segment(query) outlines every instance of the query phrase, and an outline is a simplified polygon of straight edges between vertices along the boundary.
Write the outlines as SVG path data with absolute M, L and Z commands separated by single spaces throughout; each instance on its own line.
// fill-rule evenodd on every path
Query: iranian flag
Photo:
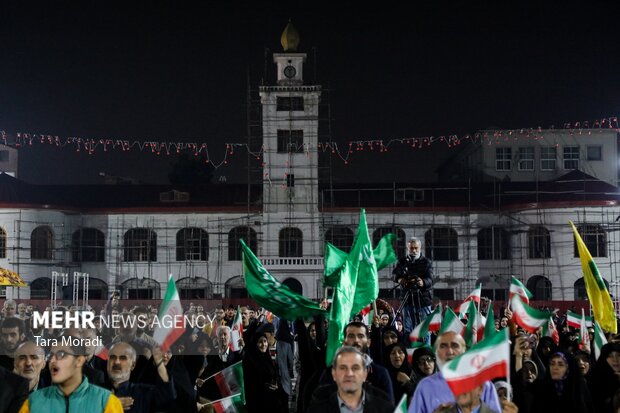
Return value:
M 459 305 L 458 311 L 460 315 L 466 314 L 468 310 L 469 302 L 472 301 L 476 303 L 479 307 L 481 296 L 481 284 L 478 284 L 475 288 L 463 302 L 460 306 Z
M 404 394 L 402 398 L 401 398 L 394 411 L 394 413 L 407 413 L 407 394 Z
M 586 324 L 585 313 L 583 308 L 582 313 L 580 324 L 579 345 L 579 349 L 588 353 L 591 353 L 590 341 L 588 332 Z
M 360 313 L 362 317 L 362 321 L 368 326 L 372 324 L 373 317 L 374 313 L 372 310 L 372 302 L 362 309 Z
M 98 346 L 95 350 L 95 354 L 93 354 L 103 360 L 108 360 L 109 356 L 109 351 L 107 347 L 103 345 L 102 346 Z
M 568 312 L 567 310 L 567 325 L 576 329 L 580 329 L 582 316 L 569 310 Z M 585 316 L 586 327 L 591 327 L 592 325 L 593 318 L 588 316 Z
M 550 337 L 551 337 L 555 344 L 559 346 L 559 333 L 556 326 L 554 320 L 553 322 L 553 317 L 551 317 L 546 325 L 543 325 L 543 336 Z
M 507 377 L 509 373 L 510 347 L 508 335 L 508 328 L 503 330 L 480 342 L 467 351 L 447 363 L 441 370 L 443 376 L 455 396 L 468 392 L 488 381 L 496 378 Z
M 211 379 L 214 379 L 218 387 L 221 399 L 237 395 L 239 395 L 243 404 L 245 404 L 245 394 L 243 384 L 243 375 L 242 360 L 232 365 L 205 379 L 205 382 Z
M 514 295 L 511 301 L 511 309 L 513 313 L 513 317 L 518 325 L 530 333 L 534 333 L 541 327 L 547 324 L 553 314 L 549 312 L 538 310 L 531 307 L 523 302 L 520 296 Z
M 509 293 L 509 300 L 511 300 L 514 295 L 519 295 L 524 303 L 528 304 L 533 295 L 518 279 L 513 276 L 511 282 Z
M 594 350 L 595 360 L 598 360 L 599 356 L 600 356 L 602 347 L 607 344 L 607 340 L 599 324 L 595 320 L 594 325 Z
M 416 349 L 417 348 L 408 348 L 406 349 L 407 353 L 407 359 L 410 365 L 412 365 L 413 361 L 412 360 L 413 354 Z
M 462 336 L 465 334 L 465 326 L 451 308 L 447 307 L 445 312 L 439 332 L 439 335 L 449 331 L 454 332 Z
M 229 344 L 229 348 L 233 351 L 238 351 L 242 349 L 239 345 L 239 341 L 242 337 L 243 331 L 243 325 L 241 315 L 240 307 L 238 306 L 236 314 L 234 318 L 230 327 L 231 329 L 231 340 Z
M 427 333 L 435 331 L 439 331 L 442 321 L 442 310 L 441 305 L 437 305 L 434 311 L 425 318 L 425 320 L 418 324 L 410 334 L 410 340 L 413 342 L 417 341 L 427 335 Z
M 240 413 L 246 411 L 244 404 L 241 398 L 241 394 L 236 394 L 229 397 L 224 398 L 213 402 L 210 402 L 201 406 L 212 406 L 214 413 Z
M 485 319 L 480 314 L 474 302 L 475 301 L 470 301 L 468 306 L 467 315 L 467 323 L 464 336 L 465 341 L 468 348 L 471 347 L 478 342 L 481 341 L 484 335 L 485 325 Z
M 495 323 L 494 312 L 493 308 L 492 301 L 489 301 L 488 305 L 486 321 L 484 327 L 483 338 L 487 338 L 492 335 L 496 333 L 497 331 L 495 327 Z
M 156 328 L 153 335 L 154 340 L 159 343 L 163 352 L 167 351 L 170 347 L 179 337 L 183 335 L 185 328 L 183 321 L 183 310 L 173 276 L 170 273 L 165 296 L 160 308 L 158 317 L 160 321 L 165 320 L 171 320 L 159 324 Z

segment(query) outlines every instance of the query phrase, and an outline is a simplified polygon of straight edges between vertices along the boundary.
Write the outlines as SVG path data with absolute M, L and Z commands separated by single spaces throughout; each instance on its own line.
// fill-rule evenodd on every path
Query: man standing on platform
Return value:
M 393 272 L 393 280 L 401 285 L 407 296 L 404 304 L 402 317 L 404 322 L 404 329 L 407 336 L 414 329 L 416 325 L 426 318 L 432 311 L 432 297 L 433 275 L 432 263 L 430 259 L 421 254 L 421 241 L 417 238 L 413 237 L 408 241 L 407 248 L 407 254 L 404 258 L 400 259 Z M 430 344 L 430 335 L 425 338 L 426 344 Z

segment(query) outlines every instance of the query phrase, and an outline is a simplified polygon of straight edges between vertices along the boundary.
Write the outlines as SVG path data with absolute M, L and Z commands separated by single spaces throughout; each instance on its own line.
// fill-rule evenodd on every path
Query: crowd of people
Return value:
M 217 412 L 213 403 L 222 397 L 214 375 L 240 361 L 243 371 L 244 409 L 249 412 L 343 412 L 347 411 L 392 412 L 400 399 L 406 395 L 409 413 L 457 412 L 533 413 L 553 411 L 584 413 L 620 413 L 620 340 L 610 336 L 598 359 L 578 340 L 578 333 L 568 326 L 563 317 L 555 316 L 560 332 L 557 342 L 549 337 L 527 333 L 516 325 L 509 310 L 502 311 L 496 319 L 496 330 L 509 329 L 512 343 L 511 375 L 488 383 L 455 399 L 439 370 L 441 366 L 467 350 L 463 337 L 453 332 L 430 336 L 431 345 L 418 346 L 412 354 L 408 335 L 392 309 L 385 305 L 366 324 L 361 314 L 345 327 L 343 344 L 330 364 L 325 362 L 327 324 L 322 316 L 293 320 L 280 319 L 262 309 L 239 307 L 243 333 L 237 337 L 231 330 L 237 310 L 231 306 L 207 311 L 199 305 L 187 302 L 184 311 L 190 320 L 201 314 L 210 315 L 213 323 L 188 329 L 164 352 L 154 338 L 152 324 L 140 329 L 136 322 L 113 329 L 98 324 L 96 328 L 32 329 L 31 317 L 36 308 L 7 299 L 3 304 L 0 326 L 0 412 Z M 101 314 L 118 314 L 128 317 L 153 317 L 159 309 L 151 306 L 127 308 L 116 298 L 101 310 Z M 61 337 L 86 339 L 91 345 L 67 344 Z M 100 336 L 105 347 L 94 345 Z M 68 313 L 80 310 L 68 307 Z

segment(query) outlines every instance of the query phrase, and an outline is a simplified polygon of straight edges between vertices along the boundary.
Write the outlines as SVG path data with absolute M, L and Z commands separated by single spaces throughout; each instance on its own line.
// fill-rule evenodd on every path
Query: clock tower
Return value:
M 295 274 L 295 280 L 301 282 L 306 297 L 316 297 L 318 279 L 322 270 L 321 237 L 319 233 L 318 190 L 318 142 L 319 108 L 321 89 L 320 85 L 306 85 L 304 79 L 304 66 L 306 54 L 297 52 L 300 39 L 295 27 L 289 22 L 281 36 L 282 52 L 273 54 L 277 81 L 275 85 L 260 87 L 264 157 L 263 182 L 263 257 L 273 257 L 272 264 L 282 263 L 281 273 Z M 272 265 L 269 270 L 278 275 L 278 265 Z M 302 265 L 307 261 L 316 263 L 320 261 L 320 265 Z M 291 261 L 299 264 L 299 268 L 290 268 Z

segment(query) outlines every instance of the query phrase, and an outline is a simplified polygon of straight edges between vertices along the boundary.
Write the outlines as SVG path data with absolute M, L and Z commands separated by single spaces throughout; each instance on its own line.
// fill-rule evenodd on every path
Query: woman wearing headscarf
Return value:
M 386 347 L 385 352 L 389 361 L 385 364 L 391 379 L 395 400 L 400 400 L 405 393 L 409 399 L 412 397 L 415 386 L 411 379 L 412 369 L 407 359 L 407 352 L 405 347 L 402 343 L 396 342 Z
M 256 333 L 251 343 L 246 346 L 246 350 L 243 361 L 244 384 L 246 404 L 246 408 L 250 413 L 267 411 L 275 413 L 280 413 L 286 411 L 279 396 L 279 390 L 281 386 L 278 371 L 278 366 L 275 360 L 271 356 L 269 350 L 269 342 L 267 336 L 264 331 Z
M 534 399 L 534 386 L 539 376 L 537 364 L 531 360 L 523 360 L 522 367 L 516 375 L 511 377 L 512 385 L 514 393 L 514 402 L 518 407 L 520 413 L 531 413 Z
M 413 385 L 413 392 L 422 379 L 431 375 L 438 371 L 434 351 L 428 345 L 415 350 L 412 357 L 412 374 L 411 378 Z
M 575 360 L 568 354 L 557 352 L 550 356 L 546 374 L 544 378 L 535 384 L 532 411 L 534 413 L 560 412 L 565 413 L 593 413 L 594 411 L 590 394 L 584 379 L 578 370 Z
M 620 388 L 620 344 L 616 343 L 607 343 L 602 347 L 600 355 L 593 368 L 589 383 L 595 407 L 597 413 L 602 413 L 615 412 L 613 409 L 613 401 L 614 395 Z

